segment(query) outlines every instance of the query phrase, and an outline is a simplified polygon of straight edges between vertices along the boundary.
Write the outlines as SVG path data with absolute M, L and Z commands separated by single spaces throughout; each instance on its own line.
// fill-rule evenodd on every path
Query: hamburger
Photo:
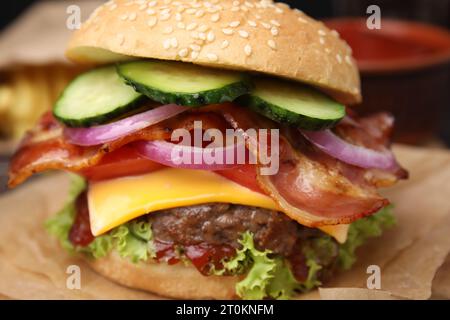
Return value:
M 350 268 L 355 261 L 355 250 L 368 238 L 378 236 L 394 223 L 389 201 L 378 193 L 379 188 L 391 186 L 408 174 L 397 162 L 389 147 L 394 118 L 386 112 L 360 117 L 348 107 L 361 101 L 358 71 L 349 46 L 335 33 L 297 9 L 267 0 L 232 1 L 224 0 L 198 1 L 129 1 L 115 0 L 100 6 L 73 36 L 65 53 L 72 62 L 93 66 L 68 85 L 53 107 L 23 139 L 9 166 L 9 186 L 14 187 L 36 173 L 49 170 L 64 170 L 72 173 L 72 187 L 65 207 L 46 223 L 47 230 L 61 242 L 62 247 L 82 257 L 100 274 L 123 285 L 173 298 L 194 299 L 208 298 L 221 299 L 285 299 L 310 290 L 330 280 L 340 270 Z M 187 139 L 185 134 L 204 137 L 207 131 L 215 135 L 199 142 Z M 233 139 L 221 144 L 220 139 L 230 132 Z

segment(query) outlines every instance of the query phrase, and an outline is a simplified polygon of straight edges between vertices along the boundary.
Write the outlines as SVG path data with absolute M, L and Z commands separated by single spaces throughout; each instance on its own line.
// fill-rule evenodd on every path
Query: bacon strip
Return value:
M 388 200 L 377 194 L 377 187 L 390 185 L 398 180 L 407 176 L 407 172 L 402 169 L 398 172 L 385 172 L 378 170 L 368 170 L 349 165 L 331 157 L 316 148 L 307 141 L 295 130 L 282 127 L 280 138 L 280 168 L 277 174 L 270 176 L 257 175 L 258 182 L 262 190 L 272 197 L 289 217 L 304 225 L 311 227 L 348 223 L 377 211 L 388 204 Z M 136 140 L 169 140 L 173 130 L 181 127 L 192 131 L 194 121 L 202 121 L 203 129 L 213 128 L 224 129 L 229 126 L 242 131 L 252 128 L 275 128 L 279 125 L 244 108 L 229 104 L 222 104 L 183 114 L 142 130 L 136 133 L 100 146 L 92 147 L 82 147 L 69 144 L 64 137 L 61 125 L 49 115 L 45 116 L 37 127 L 27 135 L 11 162 L 9 186 L 14 186 L 22 182 L 34 173 L 51 169 L 62 169 L 77 171 L 96 165 L 104 155 Z M 372 118 L 358 119 L 351 123 L 340 124 L 335 130 L 343 138 L 354 143 L 376 148 L 382 144 L 384 148 L 388 143 L 388 135 L 392 125 L 383 115 Z
M 313 227 L 338 224 L 346 224 L 373 213 L 377 211 L 388 204 L 388 200 L 380 196 L 375 189 L 379 186 L 392 184 L 400 178 L 404 178 L 406 171 L 396 174 L 363 169 L 349 165 L 331 157 L 317 149 L 294 130 L 284 127 L 283 134 L 280 138 L 280 166 L 277 175 L 262 175 L 257 169 L 259 186 L 272 197 L 289 217 L 306 226 Z M 247 111 L 229 105 L 217 111 L 222 113 L 235 129 L 247 130 L 249 128 L 271 128 L 275 125 L 253 114 L 246 114 Z M 371 135 L 367 131 L 365 135 Z
M 194 121 L 202 121 L 202 125 L 204 129 L 213 128 L 224 129 L 229 125 L 218 115 L 210 112 L 208 113 L 185 113 L 164 121 L 122 138 L 99 146 L 89 147 L 84 147 L 71 144 L 64 138 L 62 126 L 52 117 L 51 113 L 45 114 L 35 128 L 26 135 L 11 161 L 9 171 L 9 187 L 13 187 L 23 182 L 33 174 L 47 170 L 58 169 L 77 171 L 93 166 L 100 162 L 104 155 L 132 142 L 140 140 L 165 140 L 170 139 L 172 132 L 178 128 L 184 128 L 188 130 L 192 130 L 194 126 Z

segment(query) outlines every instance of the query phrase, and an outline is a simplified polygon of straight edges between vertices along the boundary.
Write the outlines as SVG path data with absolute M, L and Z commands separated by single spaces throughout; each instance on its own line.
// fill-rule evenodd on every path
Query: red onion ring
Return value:
M 102 144 L 120 138 L 167 119 L 187 110 L 188 107 L 181 106 L 174 104 L 168 104 L 116 121 L 112 123 L 86 128 L 71 128 L 67 127 L 64 129 L 64 133 L 70 143 L 82 146 L 92 146 Z
M 162 140 L 157 140 L 153 141 L 141 141 L 134 143 L 139 153 L 144 157 L 161 164 L 171 167 L 190 169 L 197 169 L 213 171 L 231 169 L 236 167 L 240 164 L 236 159 L 237 152 L 239 152 L 239 147 L 244 147 L 245 151 L 245 143 L 237 143 L 224 147 L 204 148 L 192 146 L 188 146 L 172 143 Z M 212 157 L 218 157 L 221 163 L 207 163 L 205 160 L 205 154 L 209 154 Z M 227 159 L 233 159 L 232 163 L 227 163 Z M 189 161 L 182 161 L 187 159 Z
M 382 151 L 378 151 L 360 146 L 354 145 L 347 142 L 336 135 L 331 130 L 315 131 L 300 130 L 304 137 L 321 150 L 333 157 L 349 164 L 364 168 L 376 168 L 386 170 L 391 170 L 397 167 L 397 163 L 392 152 L 387 149 Z

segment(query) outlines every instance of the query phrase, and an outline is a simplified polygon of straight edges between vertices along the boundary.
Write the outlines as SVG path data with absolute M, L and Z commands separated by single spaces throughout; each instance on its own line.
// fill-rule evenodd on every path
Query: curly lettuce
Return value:
M 85 247 L 74 246 L 69 239 L 69 233 L 74 221 L 76 213 L 75 201 L 79 194 L 87 187 L 84 179 L 76 175 L 72 175 L 71 186 L 67 203 L 55 216 L 46 221 L 45 226 L 48 232 L 57 238 L 63 247 L 70 252 L 82 252 L 96 259 L 104 257 L 113 250 L 117 251 L 122 258 L 129 258 L 132 262 L 146 261 L 147 259 L 155 256 L 155 251 L 153 247 L 153 238 L 151 225 L 148 221 L 134 220 L 120 226 L 103 235 L 95 237 L 89 245 Z
M 382 236 L 383 231 L 392 227 L 397 223 L 393 214 L 393 206 L 387 206 L 379 211 L 375 214 L 358 220 L 352 223 L 349 229 L 347 241 L 343 244 L 340 245 L 338 259 L 338 265 L 341 269 L 346 270 L 350 269 L 357 259 L 356 254 L 356 249 L 365 243 L 370 238 Z

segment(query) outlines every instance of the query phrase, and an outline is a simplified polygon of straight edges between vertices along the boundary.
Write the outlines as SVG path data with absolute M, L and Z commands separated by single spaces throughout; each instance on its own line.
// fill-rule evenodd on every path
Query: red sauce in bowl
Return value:
M 368 29 L 366 25 L 366 19 L 362 18 L 345 18 L 343 19 L 334 19 L 326 21 L 327 26 L 338 31 L 342 38 L 347 41 L 353 51 L 353 54 L 361 71 L 368 71 L 372 72 L 404 70 L 420 68 L 450 61 L 450 33 L 444 29 L 437 27 L 419 23 L 394 20 L 383 18 L 381 22 L 381 29 Z

